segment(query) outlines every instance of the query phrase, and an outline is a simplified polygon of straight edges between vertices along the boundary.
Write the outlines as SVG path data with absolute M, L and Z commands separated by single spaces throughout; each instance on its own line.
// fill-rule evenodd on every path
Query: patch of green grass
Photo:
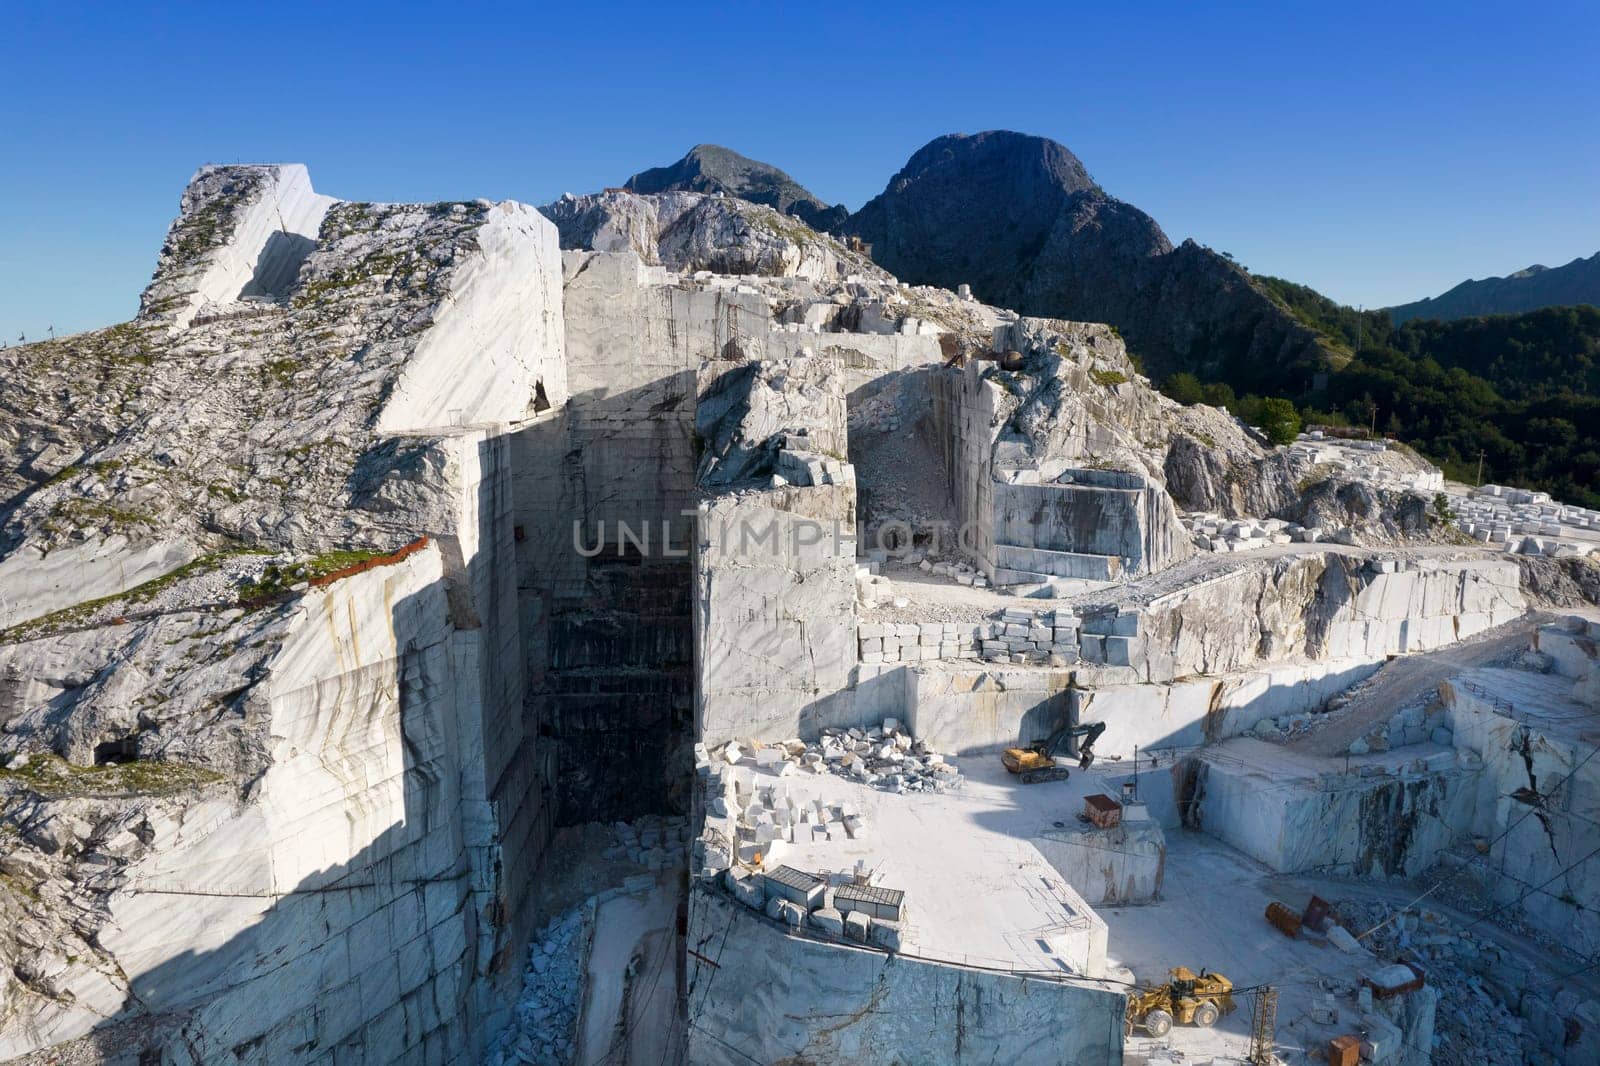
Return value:
M 255 549 L 239 549 L 203 556 L 125 592 L 83 602 L 0 631 L 0 644 L 22 642 L 85 623 L 102 609 L 114 603 L 124 602 L 131 608 L 148 602 L 161 592 L 179 581 L 212 568 L 228 557 L 246 554 L 262 554 Z
M 301 363 L 293 357 L 285 357 L 269 361 L 264 368 L 267 375 L 281 384 L 286 385 L 291 383 L 294 376 L 301 368 Z
M 40 896 L 34 887 L 14 875 L 0 872 L 0 885 L 10 891 L 13 895 L 31 902 L 39 902 Z
M 244 603 L 262 602 L 283 595 L 302 582 L 312 581 L 388 553 L 377 551 L 357 551 L 342 550 L 325 553 L 307 560 L 283 565 L 272 564 L 267 567 L 260 578 L 241 587 L 240 600 Z
M 1088 371 L 1091 379 L 1097 384 L 1103 387 L 1110 387 L 1122 384 L 1130 380 L 1121 371 L 1093 368 Z
M 190 764 L 164 760 L 135 760 L 125 763 L 87 767 L 74 765 L 56 755 L 33 755 L 21 769 L 0 768 L 0 783 L 11 784 L 45 797 L 164 795 L 189 791 L 224 779 L 220 773 Z

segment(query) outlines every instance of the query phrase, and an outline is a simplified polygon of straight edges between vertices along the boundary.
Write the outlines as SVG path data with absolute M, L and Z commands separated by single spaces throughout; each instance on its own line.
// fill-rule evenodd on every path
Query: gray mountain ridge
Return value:
M 1388 308 L 1396 324 L 1415 318 L 1450 319 L 1473 316 L 1527 312 L 1545 307 L 1584 304 L 1600 305 L 1600 252 L 1587 258 L 1577 258 L 1562 266 L 1551 268 L 1536 264 L 1505 276 L 1464 281 L 1438 296 Z

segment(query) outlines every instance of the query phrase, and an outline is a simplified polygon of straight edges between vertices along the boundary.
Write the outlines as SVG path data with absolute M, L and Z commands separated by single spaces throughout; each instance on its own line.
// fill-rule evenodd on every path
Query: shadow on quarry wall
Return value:
M 270 235 L 255 263 L 252 276 L 238 295 L 240 299 L 255 297 L 282 299 L 288 296 L 293 288 L 301 265 L 316 247 L 316 241 L 310 237 L 278 230 Z
M 441 645 L 419 646 L 419 634 L 397 628 L 397 680 L 403 772 L 403 817 L 346 862 L 317 871 L 284 892 L 237 893 L 220 903 L 227 890 L 152 886 L 177 908 L 196 905 L 194 938 L 206 939 L 205 916 L 230 918 L 243 929 L 208 951 L 185 951 L 133 977 L 123 1012 L 80 1040 L 16 1060 L 36 1064 L 59 1061 L 66 1047 L 94 1052 L 95 1061 L 133 1066 L 211 1063 L 392 1062 L 414 1048 L 430 1062 L 477 1062 L 482 1038 L 474 960 L 496 957 L 509 934 L 501 897 L 474 894 L 460 790 L 471 769 L 462 765 L 458 717 L 438 694 L 452 690 L 449 656 Z M 393 615 L 397 627 L 418 616 L 412 596 L 397 602 Z M 503 967 L 513 981 L 520 966 Z
M 518 589 L 528 656 L 525 720 L 533 724 L 554 752 L 553 799 L 556 825 L 571 825 L 685 811 L 693 766 L 692 520 L 680 512 L 694 507 L 696 374 L 680 369 L 634 389 L 592 389 L 573 395 L 560 412 L 514 435 L 512 443 L 517 487 Z M 638 540 L 619 537 L 619 524 L 625 524 Z
M 953 552 L 955 534 L 962 522 L 938 433 L 940 425 L 927 398 L 935 395 L 930 384 L 933 372 L 924 366 L 885 373 L 849 391 L 845 408 L 853 414 L 847 454 L 856 471 L 858 524 L 867 532 L 869 545 L 878 544 L 878 532 L 887 522 L 906 521 L 913 526 L 913 543 L 920 547 L 932 547 L 934 533 L 927 523 L 944 522 L 949 530 L 940 529 L 942 548 Z

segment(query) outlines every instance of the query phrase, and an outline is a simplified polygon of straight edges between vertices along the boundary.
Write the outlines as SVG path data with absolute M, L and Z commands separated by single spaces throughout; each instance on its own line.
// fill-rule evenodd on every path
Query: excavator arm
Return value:
M 1080 769 L 1088 769 L 1094 761 L 1093 746 L 1106 729 L 1105 722 L 1097 722 L 1075 725 L 1069 724 L 1062 727 L 1051 734 L 1049 738 L 1032 746 L 1033 750 L 1047 758 L 1054 758 L 1069 740 L 1080 738 L 1077 748 Z

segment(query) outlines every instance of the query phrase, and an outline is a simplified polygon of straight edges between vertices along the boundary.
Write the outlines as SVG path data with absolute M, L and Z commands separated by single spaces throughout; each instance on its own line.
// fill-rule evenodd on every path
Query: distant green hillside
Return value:
M 1416 447 L 1458 480 L 1473 480 L 1482 452 L 1484 479 L 1544 489 L 1569 502 L 1600 508 L 1600 311 L 1593 306 L 1555 307 L 1519 314 L 1454 319 L 1450 321 L 1414 320 L 1393 326 L 1386 311 L 1356 311 L 1301 285 L 1276 278 L 1257 277 L 1267 294 L 1301 323 L 1319 332 L 1333 356 L 1330 369 L 1311 390 L 1280 394 L 1294 403 L 1304 421 L 1372 427 Z M 1205 385 L 1189 374 L 1178 374 L 1163 383 L 1169 394 L 1188 403 L 1198 398 L 1224 403 L 1246 418 L 1260 417 L 1264 397 L 1233 395 L 1237 383 L 1225 380 Z

